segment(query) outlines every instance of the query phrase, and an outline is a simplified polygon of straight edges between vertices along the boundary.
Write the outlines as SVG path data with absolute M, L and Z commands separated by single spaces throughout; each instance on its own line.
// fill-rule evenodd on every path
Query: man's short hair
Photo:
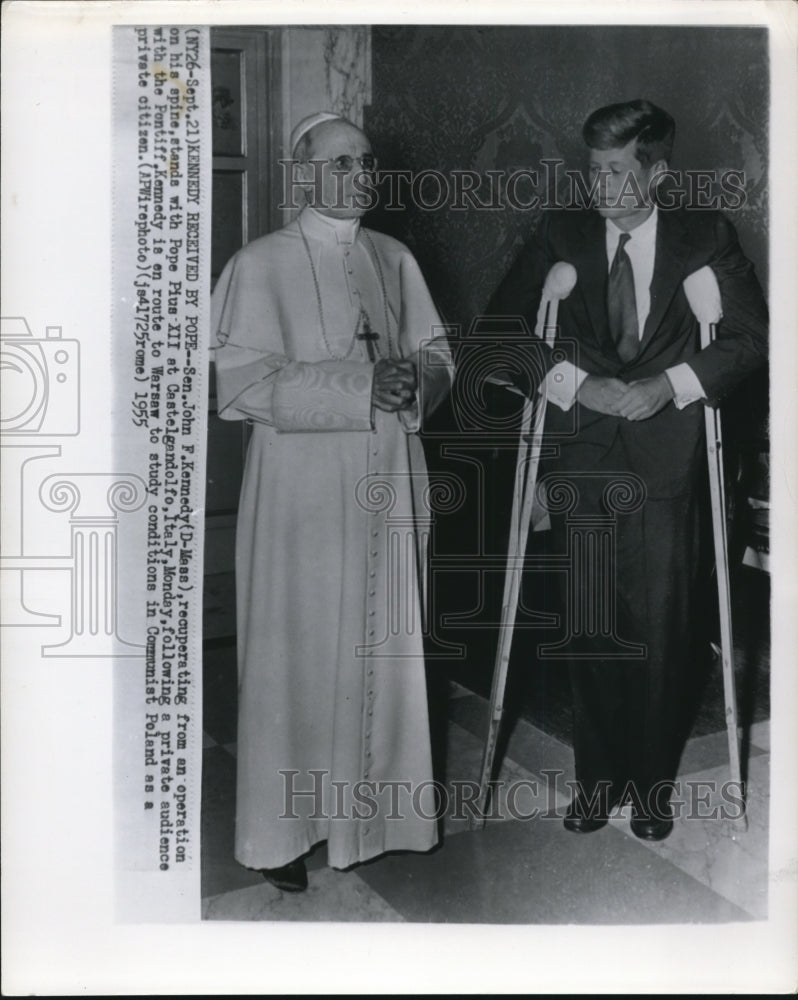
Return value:
M 661 159 L 669 161 L 671 155 L 675 130 L 675 122 L 671 115 L 647 100 L 638 99 L 603 107 L 593 112 L 586 121 L 582 130 L 583 139 L 589 148 L 603 150 L 623 147 L 636 139 L 635 156 L 644 168 Z

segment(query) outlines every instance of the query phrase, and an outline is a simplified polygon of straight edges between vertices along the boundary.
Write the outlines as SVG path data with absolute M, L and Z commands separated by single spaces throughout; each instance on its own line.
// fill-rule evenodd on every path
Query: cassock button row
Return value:
M 370 592 L 369 590 L 369 596 L 376 596 L 376 592 L 375 590 L 371 590 Z
M 375 557 L 378 555 L 378 550 L 371 550 L 371 554 L 374 558 Z
M 368 613 L 369 616 L 374 616 L 376 612 L 375 611 L 374 609 L 370 609 Z

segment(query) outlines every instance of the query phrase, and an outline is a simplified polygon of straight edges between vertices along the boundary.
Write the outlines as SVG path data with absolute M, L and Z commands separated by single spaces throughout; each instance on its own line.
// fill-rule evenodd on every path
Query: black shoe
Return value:
M 579 816 L 576 812 L 572 813 L 569 811 L 563 821 L 565 829 L 571 832 L 582 833 L 591 833 L 596 831 L 607 825 L 608 821 L 606 817 L 588 817 Z
M 600 804 L 596 802 L 588 803 L 582 794 L 577 793 L 570 805 L 564 819 L 564 826 L 567 831 L 579 833 L 592 833 L 607 825 L 609 814 L 616 804 L 618 800 L 608 800 L 605 794 L 605 801 Z
M 661 841 L 668 837 L 672 831 L 674 824 L 670 805 L 657 810 L 657 815 L 639 814 L 633 815 L 630 824 L 632 833 L 640 839 L 648 841 Z
M 300 892 L 307 888 L 308 882 L 305 862 L 300 859 L 276 868 L 265 868 L 260 870 L 264 878 L 279 889 L 288 892 Z

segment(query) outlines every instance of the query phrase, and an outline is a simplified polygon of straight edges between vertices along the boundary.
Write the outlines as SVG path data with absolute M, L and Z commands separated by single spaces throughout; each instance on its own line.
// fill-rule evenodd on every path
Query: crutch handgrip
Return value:
M 549 294 L 553 299 L 561 300 L 567 297 L 573 289 L 577 280 L 577 273 L 575 267 L 567 262 L 561 261 L 554 264 L 547 274 L 543 289 L 543 294 Z
M 683 282 L 684 291 L 691 309 L 696 318 L 702 326 L 716 324 L 722 317 L 722 306 L 719 286 L 714 272 L 708 265 L 690 274 Z
M 559 302 L 568 297 L 573 289 L 577 281 L 577 273 L 574 265 L 561 261 L 554 264 L 549 271 L 543 285 L 541 301 L 536 324 L 536 335 L 542 339 L 549 340 L 549 334 L 553 334 L 557 324 L 557 313 Z

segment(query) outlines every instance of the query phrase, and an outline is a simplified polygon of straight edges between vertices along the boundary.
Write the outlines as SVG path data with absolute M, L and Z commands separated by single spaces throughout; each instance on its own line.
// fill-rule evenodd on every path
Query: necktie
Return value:
M 615 256 L 609 272 L 607 292 L 607 305 L 610 331 L 619 355 L 624 362 L 628 362 L 637 354 L 639 347 L 639 335 L 633 273 L 631 262 L 624 246 L 631 238 L 627 232 L 620 236 Z

